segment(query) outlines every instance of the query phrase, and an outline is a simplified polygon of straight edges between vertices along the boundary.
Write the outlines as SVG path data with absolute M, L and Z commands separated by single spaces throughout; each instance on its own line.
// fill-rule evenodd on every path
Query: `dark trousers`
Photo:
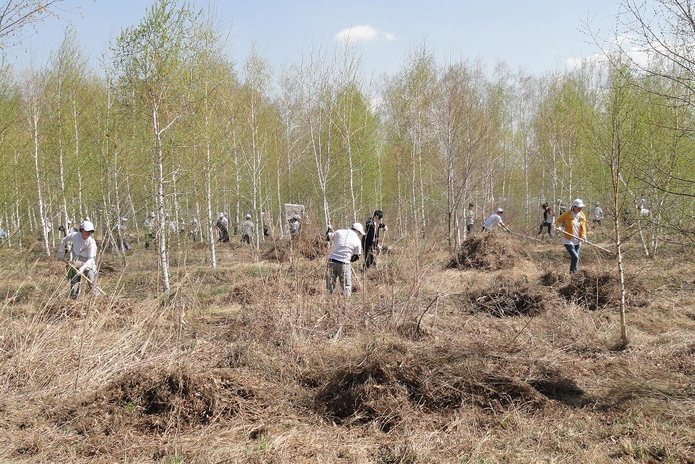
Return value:
M 370 246 L 365 248 L 365 255 L 364 268 L 366 269 L 368 268 L 376 265 L 376 257 L 374 254 L 374 246 L 372 245 Z
M 552 226 L 553 225 L 549 222 L 545 222 L 545 221 L 540 224 L 538 234 L 539 235 L 542 233 L 544 228 L 547 228 L 548 235 L 551 236 Z
M 224 242 L 229 242 L 229 235 L 227 227 L 221 226 L 222 227 L 218 227 L 219 231 L 219 241 Z

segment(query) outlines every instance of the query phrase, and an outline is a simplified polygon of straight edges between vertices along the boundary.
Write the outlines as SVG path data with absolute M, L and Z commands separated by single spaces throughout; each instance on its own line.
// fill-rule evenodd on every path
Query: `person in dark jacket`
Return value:
M 543 222 L 539 225 L 538 235 L 542 234 L 546 229 L 549 237 L 553 235 L 551 233 L 552 229 L 552 225 L 554 221 L 554 213 L 552 209 L 547 202 L 541 205 L 543 217 Z
M 381 230 L 387 231 L 387 226 L 382 222 L 383 216 L 382 210 L 375 210 L 373 216 L 367 220 L 365 224 L 366 228 L 365 234 L 362 239 L 365 259 L 364 264 L 365 269 L 376 265 L 376 258 L 374 254 L 374 251 L 379 248 L 379 236 Z

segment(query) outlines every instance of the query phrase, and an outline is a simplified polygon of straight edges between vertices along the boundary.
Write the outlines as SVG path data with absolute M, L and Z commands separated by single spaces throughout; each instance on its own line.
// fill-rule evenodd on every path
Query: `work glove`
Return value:
M 383 229 L 385 233 L 388 229 L 389 228 L 385 225 L 383 225 Z
M 360 256 L 357 254 L 353 254 L 351 257 L 350 262 L 354 262 L 358 260 L 359 260 Z

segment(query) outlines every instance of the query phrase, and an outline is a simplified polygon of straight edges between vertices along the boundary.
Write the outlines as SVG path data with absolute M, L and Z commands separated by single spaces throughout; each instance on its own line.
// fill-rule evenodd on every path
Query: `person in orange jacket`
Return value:
M 581 243 L 586 242 L 587 225 L 586 217 L 582 210 L 585 206 L 583 201 L 579 198 L 574 200 L 570 209 L 566 211 L 556 219 L 555 226 L 562 232 L 562 242 L 569 254 L 571 259 L 569 272 L 571 274 L 577 271 L 580 260 L 579 256 Z

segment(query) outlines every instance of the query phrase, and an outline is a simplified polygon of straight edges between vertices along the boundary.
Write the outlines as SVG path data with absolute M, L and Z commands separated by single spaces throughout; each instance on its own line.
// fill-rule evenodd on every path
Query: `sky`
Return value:
M 223 30 L 228 33 L 227 50 L 230 57 L 240 66 L 253 48 L 276 69 L 299 61 L 302 55 L 314 50 L 329 50 L 347 41 L 355 46 L 362 57 L 363 72 L 373 77 L 395 74 L 406 65 L 409 54 L 423 45 L 436 56 L 438 63 L 481 60 L 487 70 L 504 61 L 513 72 L 520 71 L 537 76 L 568 69 L 600 51 L 591 34 L 602 40 L 612 35 L 622 0 L 400 0 L 191 0 L 194 6 L 214 9 Z M 101 69 L 99 61 L 111 42 L 124 28 L 140 23 L 152 1 L 148 0 L 65 0 L 62 20 L 50 19 L 41 24 L 21 46 L 5 52 L 8 60 L 18 69 L 46 66 L 50 53 L 56 50 L 63 38 L 65 27 L 73 27 L 94 70 Z

